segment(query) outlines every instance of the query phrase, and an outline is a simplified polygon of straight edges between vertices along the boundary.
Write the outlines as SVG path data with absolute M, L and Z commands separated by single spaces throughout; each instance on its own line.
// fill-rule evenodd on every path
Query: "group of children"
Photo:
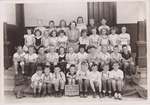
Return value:
M 23 47 L 18 45 L 16 52 L 13 57 L 14 65 L 16 74 L 19 74 L 18 68 L 20 68 L 22 74 L 28 76 L 31 80 L 31 86 L 33 89 L 33 97 L 44 95 L 44 96 L 48 95 L 63 96 L 65 91 L 64 88 L 66 84 L 73 85 L 79 85 L 79 92 L 80 97 L 88 97 L 90 90 L 95 99 L 97 95 L 101 98 L 107 95 L 111 97 L 112 95 L 116 99 L 122 99 L 122 93 L 123 81 L 124 77 L 128 71 L 134 69 L 134 63 L 132 59 L 131 53 L 130 40 L 130 35 L 126 31 L 126 27 L 121 27 L 121 34 L 117 34 L 117 27 L 110 27 L 106 25 L 107 21 L 104 19 L 101 20 L 101 26 L 97 27 L 93 18 L 89 20 L 89 25 L 86 25 L 83 20 L 83 17 L 78 17 L 77 22 L 75 21 L 70 22 L 69 27 L 67 25 L 65 20 L 61 20 L 59 27 L 56 27 L 54 21 L 49 21 L 49 28 L 45 28 L 44 26 L 39 26 L 34 29 L 32 34 L 32 29 L 27 29 L 27 34 L 24 35 L 25 42 Z

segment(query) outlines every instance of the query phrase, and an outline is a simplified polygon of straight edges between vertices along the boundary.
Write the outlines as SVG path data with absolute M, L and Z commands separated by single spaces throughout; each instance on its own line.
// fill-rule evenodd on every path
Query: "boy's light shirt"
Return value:
M 118 43 L 120 39 L 119 40 L 119 35 L 117 34 L 112 35 L 114 34 L 110 34 L 108 37 L 112 45 L 113 46 L 118 45 Z
M 33 34 L 30 35 L 26 34 L 24 35 L 25 45 L 27 46 L 34 45 L 34 41 L 35 35 Z
M 32 63 L 36 62 L 36 61 L 38 57 L 39 56 L 35 53 L 31 54 L 33 55 L 27 54 L 26 53 L 24 57 L 27 63 L 28 62 L 34 62 Z
M 123 71 L 119 69 L 117 71 L 113 70 L 109 72 L 109 78 L 111 78 L 114 79 L 112 78 L 116 79 L 120 78 L 122 81 L 124 77 Z
M 100 82 L 101 80 L 101 74 L 102 76 L 101 72 L 95 71 L 93 72 L 92 70 L 89 74 L 89 80 Z
M 121 33 L 119 36 L 119 38 L 122 46 L 123 45 L 128 45 L 130 40 L 130 34 L 126 33 Z
M 107 29 L 109 32 L 110 28 L 108 25 L 101 25 L 100 27 L 99 25 L 98 31 L 99 29 L 99 33 L 102 29 Z
M 13 61 L 16 62 L 23 61 L 24 60 L 25 52 L 21 53 L 23 54 L 18 54 L 17 52 L 15 53 L 14 53 L 13 57 Z
M 43 72 L 41 76 L 40 76 L 36 73 L 35 72 L 31 78 L 31 82 L 43 82 L 44 76 Z

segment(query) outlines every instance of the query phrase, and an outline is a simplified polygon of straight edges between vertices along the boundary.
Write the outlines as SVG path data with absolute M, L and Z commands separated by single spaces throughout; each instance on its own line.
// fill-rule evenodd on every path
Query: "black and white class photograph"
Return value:
M 135 1 L 131 2 L 127 1 L 77 1 L 65 1 L 42 2 L 38 3 L 34 2 L 28 3 L 3 3 L 0 7 L 4 21 L 3 24 L 3 30 L 4 70 L 4 102 L 7 103 L 48 103 L 81 102 L 85 103 L 92 102 L 100 103 L 103 102 L 119 102 L 146 101 L 148 98 L 147 75 L 147 27 L 146 6 L 146 2 L 142 1 Z

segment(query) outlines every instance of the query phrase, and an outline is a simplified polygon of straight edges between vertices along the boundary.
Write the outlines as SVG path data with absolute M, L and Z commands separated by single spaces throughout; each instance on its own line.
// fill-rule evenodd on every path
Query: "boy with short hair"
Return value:
M 33 74 L 31 78 L 31 86 L 33 89 L 33 95 L 34 97 L 39 96 L 41 96 L 41 91 L 43 83 L 43 78 L 44 76 L 42 72 L 42 67 L 40 66 L 38 66 L 36 71 L 37 72 Z M 38 91 L 37 92 L 37 90 L 38 90 Z
M 92 70 L 89 74 L 90 85 L 92 89 L 93 93 L 93 98 L 97 98 L 96 97 L 97 88 L 99 91 L 98 90 L 99 93 L 99 97 L 101 98 L 102 97 L 101 90 L 101 72 L 98 71 L 98 65 L 97 64 L 93 64 L 91 68 Z
M 63 96 L 64 88 L 66 80 L 65 75 L 60 69 L 60 67 L 56 65 L 54 68 L 54 72 L 52 76 L 53 78 L 53 82 L 55 91 L 55 95 L 56 97 Z
M 128 50 L 127 45 L 123 45 L 122 47 L 122 51 L 121 56 L 122 54 L 122 59 L 123 71 L 126 72 L 130 71 L 134 71 L 135 67 L 134 69 L 134 64 L 133 59 L 131 55 L 131 52 Z
M 109 78 L 109 71 L 110 73 L 109 69 L 109 65 L 107 64 L 106 63 L 103 67 L 102 76 L 102 85 L 103 91 L 102 89 L 103 96 L 107 96 L 106 95 L 107 92 L 110 98 L 111 96 L 111 92 L 112 94 L 111 89 L 111 80 Z M 108 85 L 108 90 L 107 88 Z
M 88 63 L 86 61 L 82 61 L 84 62 L 81 62 L 81 68 L 78 72 L 77 70 L 77 78 L 79 85 L 80 97 L 85 97 L 86 98 L 88 94 L 89 80 L 89 72 L 90 74 L 88 67 Z
M 45 67 L 44 71 L 43 82 L 43 94 L 44 96 L 48 95 L 51 96 L 52 92 L 52 73 L 50 71 L 49 67 Z
M 21 69 L 23 75 L 24 73 L 24 58 L 25 54 L 22 48 L 22 46 L 18 46 L 17 48 L 17 52 L 16 53 L 15 52 L 13 56 L 13 60 L 15 71 L 15 73 L 18 74 L 18 67 L 20 66 L 22 70 Z
M 67 78 L 68 84 L 71 85 L 75 85 L 76 81 L 76 75 L 77 69 L 76 71 L 76 66 L 72 64 L 73 65 L 70 65 L 69 71 L 66 76 Z
M 119 69 L 119 65 L 116 61 L 113 65 L 113 69 L 111 72 L 110 70 L 109 77 L 111 80 L 113 91 L 115 100 L 116 99 L 117 99 L 121 100 L 122 98 L 121 94 L 123 85 L 123 81 L 124 75 L 123 71 Z

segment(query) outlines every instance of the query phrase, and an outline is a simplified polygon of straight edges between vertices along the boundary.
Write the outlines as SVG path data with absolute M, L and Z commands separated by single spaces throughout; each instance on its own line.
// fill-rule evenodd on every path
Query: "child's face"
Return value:
M 66 25 L 64 21 L 61 21 L 60 25 L 62 26 L 60 27 L 65 27 L 65 25 Z
M 96 51 L 96 49 L 95 48 L 91 48 L 90 51 L 90 53 L 95 53 Z
M 52 22 L 50 22 L 49 25 L 50 28 L 53 28 L 54 27 L 54 23 Z
M 98 67 L 97 66 L 93 66 L 92 69 L 92 71 L 97 71 L 98 69 Z
M 90 19 L 89 22 L 90 25 L 94 25 L 95 23 L 94 19 Z
M 85 52 L 84 48 L 80 48 L 80 53 L 84 53 Z
M 78 18 L 78 24 L 84 23 L 83 22 L 83 18 Z
M 44 48 L 40 48 L 39 51 L 40 54 L 44 54 Z
M 62 32 L 58 35 L 63 36 L 64 36 L 64 33 Z
M 118 47 L 114 47 L 114 52 L 116 53 L 120 52 L 119 51 Z
M 71 67 L 70 70 L 71 75 L 72 74 L 75 73 L 75 67 Z
M 114 30 L 111 30 L 111 33 L 114 34 L 116 33 L 116 30 L 112 29 Z
M 37 72 L 38 75 L 42 75 L 42 70 L 40 70 L 38 71 Z
M 102 34 L 105 35 L 106 35 L 107 31 L 104 29 L 102 29 Z
M 127 47 L 123 47 L 122 51 L 123 49 L 123 52 L 127 52 L 128 51 Z
M 75 50 L 71 47 L 70 49 L 69 47 L 69 53 L 73 53 L 74 51 Z
M 31 30 L 29 28 L 27 31 L 27 35 L 28 33 L 29 35 L 32 34 Z
M 102 25 L 106 25 L 107 21 L 104 19 L 102 19 L 101 23 Z
M 92 34 L 96 34 L 96 29 L 92 29 Z
M 50 48 L 50 52 L 53 53 L 55 52 L 55 47 L 51 46 Z
M 107 51 L 107 47 L 105 46 L 102 47 L 102 52 L 106 53 Z
M 56 31 L 53 31 L 52 34 L 53 37 L 56 37 L 57 34 Z
M 86 37 L 87 35 L 86 31 L 85 33 L 84 31 L 82 34 L 83 37 Z
M 60 50 L 60 54 L 64 54 L 64 48 L 60 48 L 59 52 Z
M 84 71 L 86 71 L 88 69 L 88 65 L 86 64 L 82 64 L 81 66 L 81 70 Z
M 119 64 L 117 63 L 116 62 L 113 66 L 114 70 L 117 71 L 119 67 Z
M 47 76 L 50 72 L 50 69 L 49 68 L 45 68 L 44 71 L 44 72 Z
M 103 68 L 104 71 L 108 71 L 109 70 L 109 66 L 107 65 L 106 64 Z
M 45 37 L 48 37 L 49 36 L 49 32 L 47 31 L 45 31 L 44 34 Z
M 60 72 L 60 68 L 59 67 L 55 67 L 54 72 L 56 73 Z
M 121 33 L 126 33 L 126 27 L 122 27 L 121 31 L 123 32 Z
M 40 36 L 40 32 L 38 31 L 34 34 L 36 34 L 36 36 Z
M 20 45 L 17 50 L 18 53 L 22 53 L 23 51 L 22 47 Z
M 71 23 L 71 28 L 75 28 L 76 27 L 75 23 Z
M 33 54 L 34 52 L 34 50 L 31 46 L 29 49 L 29 54 Z

